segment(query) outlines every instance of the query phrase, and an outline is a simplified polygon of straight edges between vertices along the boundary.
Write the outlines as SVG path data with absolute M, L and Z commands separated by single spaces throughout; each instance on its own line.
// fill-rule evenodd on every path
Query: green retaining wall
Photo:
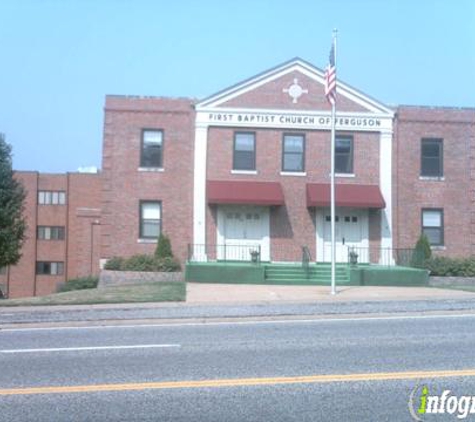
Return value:
M 427 286 L 429 278 L 427 270 L 404 267 L 391 267 L 368 266 L 364 267 L 358 267 L 350 268 L 350 285 L 373 286 Z
M 295 285 L 299 284 L 316 285 L 330 285 L 330 279 L 327 284 L 316 280 L 307 281 L 303 283 L 299 281 L 289 282 L 288 280 L 280 282 L 274 282 L 265 279 L 265 265 L 245 263 L 187 263 L 185 271 L 185 280 L 191 282 L 235 284 L 280 284 Z M 405 267 L 366 266 L 363 265 L 349 268 L 349 282 L 344 285 L 365 286 L 427 286 L 429 277 L 426 270 L 417 269 Z
M 225 264 L 220 264 L 214 263 L 210 264 L 202 263 L 204 264 L 194 263 L 192 264 L 187 264 L 185 272 L 185 280 L 192 282 L 214 283 L 237 284 L 265 284 L 265 269 L 264 265 L 242 264 L 233 264 L 229 263 Z

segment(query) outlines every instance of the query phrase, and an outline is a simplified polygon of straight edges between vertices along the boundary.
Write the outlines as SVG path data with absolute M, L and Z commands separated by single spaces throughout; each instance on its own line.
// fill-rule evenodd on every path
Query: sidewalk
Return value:
M 330 295 L 330 287 L 324 286 L 287 286 L 265 285 L 219 284 L 187 283 L 187 303 L 192 304 L 232 303 L 269 302 L 315 302 L 380 301 L 461 299 L 475 299 L 475 293 L 462 291 L 436 288 L 416 287 L 391 287 L 369 286 L 353 286 L 337 287 L 337 295 Z
M 331 296 L 329 287 L 307 286 L 229 285 L 188 283 L 188 299 L 186 303 L 148 303 L 85 305 L 18 307 L 0 308 L 0 329 L 25 327 L 126 324 L 144 324 L 191 320 L 201 322 L 214 319 L 269 318 L 313 318 L 327 316 L 395 314 L 446 312 L 475 312 L 475 293 L 432 288 L 384 287 L 340 287 L 336 296 Z

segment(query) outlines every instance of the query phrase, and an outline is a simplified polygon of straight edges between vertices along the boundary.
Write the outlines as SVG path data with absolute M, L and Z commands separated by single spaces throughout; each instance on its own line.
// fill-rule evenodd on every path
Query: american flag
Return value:
M 336 101 L 336 78 L 335 55 L 335 42 L 333 39 L 332 45 L 329 56 L 329 63 L 326 69 L 325 76 L 325 95 L 328 101 L 333 105 Z

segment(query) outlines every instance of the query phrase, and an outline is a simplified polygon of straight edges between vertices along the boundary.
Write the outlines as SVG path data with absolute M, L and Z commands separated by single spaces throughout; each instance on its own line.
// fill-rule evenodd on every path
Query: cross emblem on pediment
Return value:
M 284 88 L 283 91 L 284 93 L 288 93 L 291 98 L 292 96 L 292 101 L 293 103 L 297 103 L 299 98 L 303 94 L 308 94 L 308 90 L 303 88 L 299 85 L 298 80 L 297 78 L 294 78 L 292 85 L 291 84 L 289 88 Z

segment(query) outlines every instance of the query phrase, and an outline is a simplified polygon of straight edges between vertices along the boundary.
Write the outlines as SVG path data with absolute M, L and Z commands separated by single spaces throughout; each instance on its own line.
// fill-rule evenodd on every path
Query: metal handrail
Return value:
M 302 267 L 304 270 L 307 278 L 309 278 L 309 264 L 311 260 L 311 256 L 309 248 L 306 246 L 302 246 Z
M 418 258 L 418 251 L 413 248 L 389 248 L 349 246 L 348 249 L 348 264 L 352 265 L 361 264 L 375 264 L 389 267 L 394 266 L 398 266 L 415 267 L 420 260 Z
M 188 244 L 188 262 L 213 261 L 248 261 L 258 263 L 261 261 L 261 246 L 249 244 L 248 245 L 216 244 Z

